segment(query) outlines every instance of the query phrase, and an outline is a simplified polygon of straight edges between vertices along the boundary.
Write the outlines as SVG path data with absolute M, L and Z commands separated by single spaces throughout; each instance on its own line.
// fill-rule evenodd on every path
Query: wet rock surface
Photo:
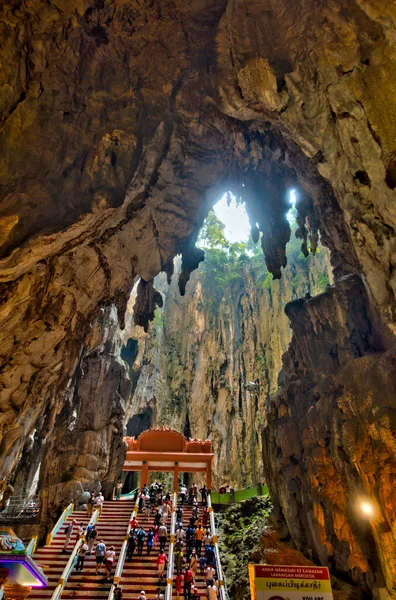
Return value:
M 287 207 L 285 191 L 292 186 L 300 191 L 299 223 L 304 250 L 307 238 L 315 248 L 318 228 L 324 244 L 330 248 L 337 290 L 289 310 L 295 335 L 285 366 L 289 379 L 277 397 L 266 434 L 267 472 L 276 504 L 281 508 L 297 547 L 311 548 L 318 558 L 368 591 L 394 587 L 395 533 L 389 479 L 395 466 L 391 363 L 395 329 L 395 98 L 395 9 L 393 3 L 368 0 L 317 2 L 199 0 L 193 3 L 174 1 L 73 0 L 69 2 L 24 1 L 3 3 L 0 10 L 1 69 L 0 80 L 0 232 L 0 296 L 1 410 L 0 478 L 9 479 L 25 446 L 55 447 L 73 418 L 72 406 L 82 360 L 107 339 L 100 317 L 114 310 L 122 327 L 127 303 L 137 275 L 149 283 L 162 270 L 169 272 L 174 255 L 183 251 L 186 270 L 181 279 L 181 291 L 199 258 L 192 247 L 209 206 L 225 189 L 244 192 L 255 233 L 263 231 L 263 249 L 269 270 L 278 278 L 285 263 L 284 247 L 290 232 L 284 217 Z M 354 481 L 358 489 L 373 495 L 381 505 L 381 532 L 376 523 L 361 535 L 348 509 Z M 105 432 L 123 411 L 103 405 L 98 430 Z M 312 394 L 319 413 L 329 417 L 304 426 Z M 346 289 L 341 277 L 358 274 L 362 283 Z M 138 309 L 144 326 L 152 313 L 146 305 Z M 333 503 L 323 498 L 324 490 L 338 489 Z M 81 467 L 91 474 L 100 472 L 84 458 Z M 101 435 L 106 451 L 106 469 L 113 445 Z M 344 389 L 348 395 L 351 411 L 341 403 Z M 122 365 L 116 379 L 123 380 Z M 316 472 L 325 463 L 324 475 Z
M 394 399 L 394 350 L 381 352 L 379 335 L 372 327 L 373 319 L 368 312 L 364 286 L 357 277 L 348 277 L 318 297 L 291 303 L 286 309 L 293 327 L 293 339 L 284 360 L 286 376 L 282 389 L 272 397 L 263 438 L 265 468 L 275 504 L 297 547 L 317 562 L 331 565 L 334 574 L 356 581 L 364 593 L 381 588 L 391 590 L 394 582 L 393 546 L 394 490 L 391 482 L 395 476 Z M 373 515 L 369 518 L 362 513 L 361 504 L 368 501 L 373 504 Z

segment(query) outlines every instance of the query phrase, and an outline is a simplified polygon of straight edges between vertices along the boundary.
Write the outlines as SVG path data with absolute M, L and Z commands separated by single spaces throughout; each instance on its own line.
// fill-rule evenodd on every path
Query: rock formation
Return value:
M 1 69 L 0 80 L 1 276 L 1 412 L 0 479 L 11 476 L 22 450 L 38 432 L 46 452 L 65 437 L 65 423 L 74 418 L 70 408 L 82 363 L 106 338 L 105 328 L 97 326 L 103 314 L 116 316 L 122 328 L 127 301 L 137 275 L 145 281 L 137 313 L 144 326 L 159 299 L 150 283 L 161 270 L 170 274 L 175 253 L 183 253 L 180 291 L 203 256 L 193 245 L 209 206 L 226 189 L 244 193 L 256 238 L 261 230 L 267 268 L 279 279 L 290 232 L 284 216 L 287 209 L 286 191 L 291 185 L 301 190 L 298 220 L 304 253 L 307 240 L 314 249 L 318 231 L 331 254 L 336 290 L 289 308 L 295 335 L 285 366 L 289 378 L 274 404 L 277 413 L 265 433 L 268 455 L 284 462 L 267 464 L 274 495 L 297 546 L 308 540 L 317 557 L 368 590 L 390 594 L 396 583 L 391 558 L 396 553 L 391 478 L 395 471 L 393 414 L 394 409 L 392 358 L 395 329 L 395 122 L 395 6 L 385 0 L 260 0 L 200 0 L 188 3 L 177 0 L 71 0 L 67 1 L 23 0 L 3 3 L 0 9 Z M 370 537 L 354 532 L 349 505 L 353 480 L 379 503 L 382 518 L 369 526 Z M 306 405 L 312 391 L 320 415 L 305 429 Z M 337 498 L 323 498 L 323 487 L 332 490 L 337 476 Z M 117 421 L 122 412 L 105 407 L 108 419 Z M 91 473 L 99 467 L 84 459 L 81 468 Z M 381 388 L 381 398 L 369 392 Z M 280 440 L 286 433 L 289 448 Z M 322 412 L 333 417 L 324 422 Z
M 395 513 L 395 490 L 392 484 L 395 474 L 394 402 L 394 349 L 381 353 L 381 341 L 373 325 L 374 319 L 367 309 L 366 291 L 360 278 L 351 275 L 339 281 L 336 287 L 315 298 L 292 302 L 286 307 L 293 329 L 293 338 L 285 360 L 286 378 L 282 389 L 272 398 L 264 435 L 264 453 L 265 467 L 276 508 L 280 508 L 295 545 L 316 561 L 332 565 L 334 573 L 358 582 L 363 591 L 384 588 L 392 589 L 396 568 L 392 547 L 394 543 L 392 530 Z M 373 504 L 374 518 L 371 523 L 362 512 L 361 504 L 368 501 Z
M 123 356 L 130 364 L 130 375 L 136 386 L 127 408 L 128 428 L 135 436 L 151 425 L 169 425 L 194 437 L 212 440 L 215 457 L 214 470 L 214 484 L 216 489 L 224 483 L 239 487 L 252 484 L 255 470 L 258 483 L 264 480 L 261 432 L 265 421 L 269 397 L 278 390 L 278 376 L 282 367 L 281 358 L 291 339 L 291 329 L 283 307 L 292 299 L 309 294 L 313 296 L 323 291 L 331 276 L 328 258 L 322 247 L 322 252 L 305 260 L 288 252 L 288 263 L 281 280 L 274 281 L 264 266 L 262 256 L 236 258 L 231 264 L 233 268 L 227 278 L 224 272 L 216 276 L 215 265 L 206 263 L 193 273 L 184 297 L 180 297 L 176 277 L 169 287 L 164 276 L 156 278 L 155 284 L 164 299 L 164 309 L 157 312 L 148 336 L 143 336 L 140 327 L 125 328 Z M 249 393 L 245 386 L 253 380 L 258 386 L 257 392 Z M 180 261 L 176 260 L 175 275 L 179 274 L 181 267 Z M 128 321 L 132 320 L 131 311 L 128 311 Z M 209 248 L 207 260 L 211 260 Z M 131 347 L 137 350 L 131 355 Z M 135 303 L 132 296 L 130 307 Z

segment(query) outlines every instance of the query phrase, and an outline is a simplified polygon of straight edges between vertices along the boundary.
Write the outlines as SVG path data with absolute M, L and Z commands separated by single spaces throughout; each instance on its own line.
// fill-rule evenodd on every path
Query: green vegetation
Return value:
M 247 243 L 239 242 L 230 243 L 224 236 L 224 225 L 216 216 L 214 212 L 210 211 L 201 230 L 197 245 L 205 249 L 205 260 L 200 266 L 201 273 L 203 274 L 212 293 L 213 309 L 221 302 L 224 294 L 224 286 L 230 286 L 242 282 L 244 277 L 244 269 L 251 268 L 256 272 L 257 283 L 266 289 L 270 289 L 272 282 L 272 276 L 267 270 L 260 244 L 254 244 L 251 238 Z
M 298 288 L 301 283 L 303 278 L 301 273 L 294 275 L 292 282 L 292 289 L 294 293 L 297 293 Z
M 324 270 L 325 271 L 318 271 L 316 285 L 319 291 L 319 293 L 324 291 L 329 284 L 330 284 L 328 272 Z
M 264 258 L 260 243 L 255 244 L 250 237 L 248 242 L 231 243 L 225 237 L 224 232 L 225 226 L 216 216 L 214 212 L 210 211 L 201 230 L 197 245 L 205 249 L 205 259 L 199 268 L 205 279 L 207 287 L 211 292 L 208 296 L 212 312 L 216 312 L 219 305 L 224 296 L 226 288 L 230 289 L 233 285 L 242 285 L 247 268 L 254 275 L 257 286 L 270 291 L 273 285 L 273 277 L 266 267 Z M 297 228 L 297 224 L 294 211 L 290 218 L 290 224 L 292 231 L 291 237 L 286 249 L 288 262 L 293 268 L 292 289 L 294 297 L 303 294 L 302 287 L 306 280 L 304 274 L 307 268 L 307 260 L 301 252 L 302 240 L 295 237 L 295 232 Z M 318 272 L 318 280 L 314 282 L 319 292 L 324 291 L 329 281 L 326 270 Z
M 248 574 L 248 563 L 252 562 L 251 557 L 253 557 L 253 562 L 261 562 L 263 556 L 260 541 L 261 534 L 268 521 L 272 508 L 272 504 L 269 496 L 256 496 L 232 506 L 225 511 L 221 524 L 220 538 L 221 542 L 221 559 L 225 574 L 225 579 L 230 597 L 234 600 L 244 600 L 250 598 Z
M 157 329 L 161 329 L 163 325 L 163 317 L 162 310 L 157 308 L 155 312 L 154 319 L 154 327 Z
M 224 224 L 218 219 L 213 211 L 210 211 L 201 230 L 198 241 L 198 245 L 205 248 L 205 259 L 201 267 L 203 273 L 207 276 L 208 280 L 213 282 L 218 288 L 236 281 L 242 277 L 243 266 L 249 262 L 249 257 L 247 253 L 247 245 L 244 243 L 232 243 L 228 242 L 224 235 Z

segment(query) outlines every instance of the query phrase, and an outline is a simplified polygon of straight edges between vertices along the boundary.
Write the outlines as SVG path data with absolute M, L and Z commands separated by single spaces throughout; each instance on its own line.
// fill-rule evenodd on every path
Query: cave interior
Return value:
M 189 4 L 178 0 L 17 0 L 0 5 L 0 198 L 0 482 L 2 491 L 22 496 L 40 491 L 42 506 L 37 532 L 43 538 L 64 505 L 100 488 L 108 499 L 120 474 L 125 454 L 124 435 L 137 435 L 154 424 L 176 425 L 186 436 L 211 435 L 217 454 L 215 466 L 219 484 L 227 476 L 243 486 L 250 479 L 254 460 L 269 488 L 273 507 L 272 524 L 294 549 L 352 587 L 349 598 L 396 598 L 396 408 L 395 279 L 396 97 L 396 8 L 384 0 L 198 0 Z M 199 234 L 212 207 L 228 191 L 245 202 L 253 241 L 261 245 L 263 268 L 272 281 L 258 290 L 253 275 L 225 284 L 216 322 L 199 279 L 208 252 L 199 245 Z M 318 253 L 327 264 L 331 282 L 319 293 L 303 293 L 298 286 L 288 298 L 287 247 L 292 235 L 288 214 L 290 189 L 297 191 L 294 235 L 308 261 Z M 244 396 L 244 381 L 261 381 L 257 397 Z M 375 518 L 364 518 L 359 508 L 364 501 L 375 506 Z M 245 439 L 256 448 L 242 461 L 239 456 Z M 194 305 L 180 317 L 180 303 L 194 296 Z M 187 349 L 189 336 L 199 330 L 200 342 Z M 187 397 L 202 398 L 188 406 Z

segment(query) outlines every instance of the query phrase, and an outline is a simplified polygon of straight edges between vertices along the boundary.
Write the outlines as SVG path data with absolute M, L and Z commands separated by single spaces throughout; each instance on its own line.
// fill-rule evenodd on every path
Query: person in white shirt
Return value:
M 164 596 L 161 592 L 160 588 L 157 588 L 157 592 L 155 596 L 155 600 L 164 600 Z
M 115 559 L 115 550 L 114 546 L 112 546 L 107 550 L 106 551 L 104 557 L 104 564 L 106 572 L 107 578 L 107 580 L 110 580 L 110 577 L 112 569 Z
M 101 492 L 100 492 L 98 496 L 96 497 L 94 505 L 98 510 L 99 512 L 99 517 L 101 514 L 104 502 L 104 498 Z
M 184 542 L 185 538 L 185 533 L 182 527 L 179 527 L 176 531 L 176 541 L 179 542 Z
M 165 504 L 163 508 L 162 515 L 165 523 L 166 521 L 167 523 L 169 512 L 169 508 L 167 504 Z
M 82 522 L 78 525 L 76 532 L 75 543 L 77 543 L 80 538 L 84 533 L 84 526 Z
M 213 585 L 215 575 L 215 571 L 212 565 L 209 565 L 206 570 L 206 582 L 207 586 L 209 586 Z
M 160 547 L 160 552 L 162 552 L 165 548 L 167 540 L 167 529 L 163 522 L 161 522 L 161 524 L 158 529 L 158 536 Z
M 184 504 L 187 491 L 187 488 L 183 485 L 180 490 L 181 502 L 183 506 Z
M 86 556 L 88 551 L 88 546 L 89 545 L 84 542 L 83 542 L 78 552 L 77 559 L 76 568 L 76 572 L 80 571 L 81 572 L 83 570 L 84 562 Z
M 207 529 L 203 537 L 203 547 L 206 548 L 206 546 L 211 544 L 212 540 L 212 537 L 208 529 Z
M 193 494 L 194 498 L 198 499 L 198 485 L 195 483 L 193 483 Z

